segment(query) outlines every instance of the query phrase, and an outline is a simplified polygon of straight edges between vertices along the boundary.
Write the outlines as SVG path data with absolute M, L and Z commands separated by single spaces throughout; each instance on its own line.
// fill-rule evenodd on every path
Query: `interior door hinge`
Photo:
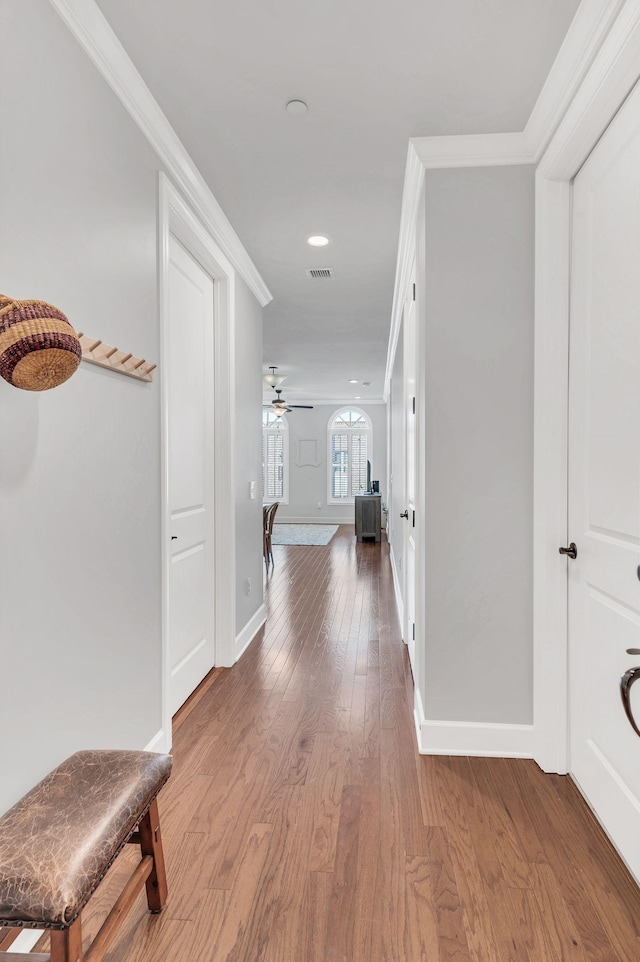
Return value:
M 415 527 L 415 508 L 412 512 L 413 517 L 412 520 L 412 527 L 416 528 Z
M 412 397 L 412 414 L 414 414 L 415 416 L 416 410 L 416 398 L 414 397 Z
M 416 634 L 415 629 L 416 628 L 415 623 L 412 623 L 412 640 L 415 641 Z
M 413 289 L 412 298 L 414 302 L 416 299 L 416 285 L 417 284 L 413 283 Z

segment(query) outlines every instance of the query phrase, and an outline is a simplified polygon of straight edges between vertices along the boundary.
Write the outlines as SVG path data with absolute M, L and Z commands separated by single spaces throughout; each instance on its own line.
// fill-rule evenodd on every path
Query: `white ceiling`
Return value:
M 364 400 L 382 395 L 394 279 L 405 160 L 409 136 L 522 131 L 578 5 L 578 0 L 379 0 L 225 0 L 97 0 L 101 8 L 211 188 L 275 297 L 265 311 L 265 364 L 279 364 L 289 400 L 345 398 L 359 393 Z M 332 267 L 336 277 L 327 281 L 308 280 L 305 268 Z M 332 239 L 329 247 L 315 251 L 305 243 L 309 233 L 324 233 Z M 308 114 L 291 117 L 284 107 L 293 98 L 307 101 Z M 371 382 L 369 389 L 347 384 L 349 377 Z

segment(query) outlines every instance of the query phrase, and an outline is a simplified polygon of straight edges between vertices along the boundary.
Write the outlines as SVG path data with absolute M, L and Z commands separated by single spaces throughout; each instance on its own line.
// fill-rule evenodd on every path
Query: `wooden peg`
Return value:
M 145 359 L 134 356 L 131 352 L 125 353 L 118 348 L 105 343 L 100 339 L 91 339 L 81 332 L 78 336 L 81 345 L 83 361 L 132 377 L 149 382 L 152 380 L 150 372 L 156 369 L 157 364 L 151 364 Z M 102 346 L 102 352 L 96 353 L 97 349 Z

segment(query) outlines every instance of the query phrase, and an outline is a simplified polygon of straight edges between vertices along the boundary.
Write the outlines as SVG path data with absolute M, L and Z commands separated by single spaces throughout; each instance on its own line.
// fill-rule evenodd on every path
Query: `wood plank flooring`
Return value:
M 640 893 L 568 778 L 543 775 L 532 761 L 418 756 L 412 718 L 412 680 L 396 617 L 387 545 L 356 545 L 352 528 L 343 525 L 328 547 L 274 547 L 275 567 L 267 583 L 268 622 L 237 666 L 220 674 L 181 715 L 174 739 L 174 775 L 159 798 L 170 893 L 162 915 L 148 915 L 141 896 L 107 962 L 519 962 L 637 962 L 640 957 Z M 85 935 L 92 935 L 133 859 L 133 852 L 121 856 L 85 915 Z

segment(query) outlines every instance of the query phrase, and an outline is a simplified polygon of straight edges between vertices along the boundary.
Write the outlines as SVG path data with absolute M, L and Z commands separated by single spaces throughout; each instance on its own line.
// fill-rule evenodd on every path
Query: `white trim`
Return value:
M 419 687 L 416 685 L 414 688 L 414 710 L 413 714 L 416 733 L 416 739 L 419 750 L 420 750 L 421 735 L 421 726 L 425 719 L 424 710 Z
M 640 75 L 640 0 L 627 0 L 620 6 L 615 20 L 540 163 L 536 176 L 536 273 L 534 426 L 534 723 L 536 730 L 535 760 L 546 771 L 563 773 L 568 770 L 568 664 L 566 566 L 556 553 L 567 538 L 567 491 L 569 295 L 571 220 L 571 182 Z
M 145 747 L 143 751 L 152 752 L 161 752 L 165 753 L 170 751 L 171 747 L 171 739 L 166 740 L 165 733 L 165 729 L 161 729 L 150 741 Z
M 392 572 L 395 598 L 398 615 L 402 633 L 404 633 L 404 606 L 397 569 L 393 547 L 390 542 L 390 560 Z
M 532 725 L 517 725 L 429 720 L 425 719 L 419 694 L 416 690 L 414 713 L 418 742 L 418 746 L 420 754 L 526 758 L 533 758 L 534 730 Z
M 235 638 L 235 655 L 236 661 L 238 661 L 267 620 L 267 612 L 265 604 L 262 604 Z
M 45 930 L 35 929 L 23 930 L 12 944 L 8 953 L 30 953 L 37 942 L 44 933 Z
M 166 175 L 161 172 L 159 179 L 159 300 L 161 343 L 160 360 L 161 418 L 161 474 L 162 630 L 162 721 L 165 732 L 171 732 L 171 717 L 168 696 L 169 674 L 167 663 L 169 608 L 170 531 L 169 470 L 167 451 L 168 425 L 168 360 L 165 347 L 168 342 L 168 302 L 169 236 L 174 235 L 214 279 L 214 423 L 214 582 L 213 597 L 215 662 L 217 666 L 230 667 L 235 663 L 235 606 L 227 601 L 235 597 L 235 564 L 234 441 L 235 419 L 230 399 L 235 395 L 235 360 L 234 337 L 235 315 L 235 270 Z
M 534 159 L 526 141 L 524 133 L 505 133 L 441 136 L 421 137 L 411 138 L 410 142 L 413 146 L 419 161 L 425 170 L 459 168 L 506 166 L 532 163 Z
M 524 131 L 525 140 L 535 160 L 539 159 L 562 119 L 610 29 L 625 0 L 582 0 L 531 113 Z
M 414 143 L 411 139 L 408 147 L 401 209 L 399 242 L 395 277 L 389 340 L 383 392 L 384 401 L 388 401 L 398 339 L 401 326 L 405 299 L 409 281 L 414 268 L 416 241 L 416 222 L 423 185 L 425 172 L 416 152 Z
M 51 4 L 64 21 L 79 44 L 85 51 L 156 152 L 163 165 L 199 217 L 222 252 L 246 282 L 262 307 L 272 300 L 272 295 L 228 219 L 142 78 L 94 0 L 50 0 Z
M 490 724 L 459 722 L 427 721 L 421 725 L 420 733 L 419 750 L 422 754 L 525 758 L 533 758 L 534 732 L 533 725 Z
M 573 101 L 540 163 L 540 168 L 546 179 L 568 183 L 576 174 L 638 79 L 640 50 L 640 0 L 626 0 L 619 14 Z

